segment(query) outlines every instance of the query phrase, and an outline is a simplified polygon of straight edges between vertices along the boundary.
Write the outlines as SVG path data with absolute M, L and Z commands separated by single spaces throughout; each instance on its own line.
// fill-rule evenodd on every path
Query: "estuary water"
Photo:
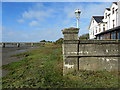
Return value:
M 21 47 L 10 47 L 0 48 L 1 50 L 2 48 L 2 65 L 4 65 L 8 64 L 12 62 L 16 62 L 23 59 L 25 57 L 16 58 L 18 57 L 10 57 L 13 55 L 18 54 L 29 51 L 30 50 L 37 48 L 40 48 L 36 46 L 30 47 L 32 46 L 23 46 Z M 5 70 L 2 69 L 2 76 L 4 76 L 9 73 L 9 71 Z

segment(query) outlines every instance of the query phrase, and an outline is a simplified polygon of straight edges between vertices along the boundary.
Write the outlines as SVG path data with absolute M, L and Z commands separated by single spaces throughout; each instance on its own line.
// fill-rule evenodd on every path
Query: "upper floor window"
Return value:
M 105 31 L 105 25 L 103 25 L 103 31 Z
M 118 27 L 118 9 L 116 9 L 116 24 Z
M 114 8 L 112 8 L 112 14 L 114 14 Z
M 107 13 L 105 13 L 105 18 L 107 18 Z
M 116 12 L 118 12 L 118 9 L 116 9 Z
M 97 32 L 97 26 L 96 28 L 96 34 Z
M 101 29 L 99 25 L 99 32 L 101 32 Z
M 101 32 L 101 29 L 99 24 L 99 32 Z

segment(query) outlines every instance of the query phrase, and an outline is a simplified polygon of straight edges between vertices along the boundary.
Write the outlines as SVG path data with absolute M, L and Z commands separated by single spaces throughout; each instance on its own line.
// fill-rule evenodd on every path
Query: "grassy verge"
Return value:
M 118 87 L 118 74 L 116 73 L 104 71 L 92 72 L 94 71 L 84 71 L 74 72 L 64 76 L 62 76 L 62 63 L 63 65 L 62 58 L 62 51 L 61 46 L 55 45 L 46 45 L 48 46 L 38 48 L 34 50 L 30 51 L 26 53 L 16 55 L 14 55 L 18 57 L 21 56 L 25 56 L 25 58 L 23 60 L 16 62 L 11 63 L 7 65 L 3 66 L 4 69 L 11 70 L 11 71 L 7 76 L 3 77 L 3 84 L 2 82 L 3 88 L 114 88 Z

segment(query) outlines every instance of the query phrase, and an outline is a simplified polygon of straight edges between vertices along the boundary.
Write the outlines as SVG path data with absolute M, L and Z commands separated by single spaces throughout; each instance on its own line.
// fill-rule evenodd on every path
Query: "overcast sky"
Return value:
M 5 41 L 12 42 L 22 42 L 37 42 L 41 40 L 47 40 L 54 41 L 62 37 L 63 37 L 61 30 L 65 28 L 74 27 L 76 27 L 76 19 L 74 13 L 74 12 L 76 9 L 80 9 L 82 13 L 81 12 L 80 22 L 80 26 L 79 24 L 80 30 L 79 35 L 81 35 L 87 33 L 88 33 L 88 27 L 90 23 L 91 17 L 94 16 L 99 15 L 103 15 L 105 8 L 110 7 L 111 3 L 112 2 L 3 2 L 2 5 L 2 36 L 3 34 L 2 38 L 3 42 L 7 42 Z

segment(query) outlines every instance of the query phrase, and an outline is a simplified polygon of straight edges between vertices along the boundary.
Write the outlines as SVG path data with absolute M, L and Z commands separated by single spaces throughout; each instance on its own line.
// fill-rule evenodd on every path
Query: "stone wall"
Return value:
M 64 74 L 68 72 L 69 72 L 82 69 L 83 70 L 107 70 L 109 71 L 118 70 L 118 61 L 120 56 L 119 54 L 120 40 L 80 40 L 78 39 L 78 35 L 79 29 L 75 28 L 70 28 L 62 30 L 64 36 L 63 51 L 64 65 L 63 70 Z

